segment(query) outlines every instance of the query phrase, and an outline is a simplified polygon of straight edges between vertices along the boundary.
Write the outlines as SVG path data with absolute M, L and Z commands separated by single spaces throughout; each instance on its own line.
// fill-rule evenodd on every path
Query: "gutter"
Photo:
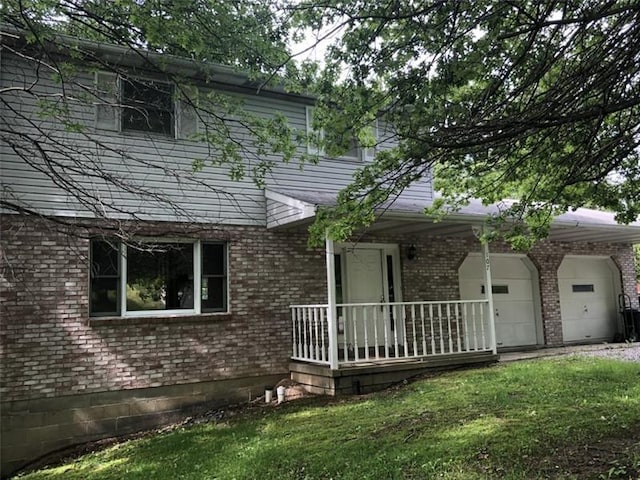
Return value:
M 90 54 L 106 63 L 128 67 L 149 68 L 154 67 L 160 71 L 180 76 L 184 76 L 200 81 L 209 86 L 220 87 L 226 90 L 236 91 L 248 94 L 289 99 L 295 99 L 298 103 L 311 105 L 315 104 L 315 97 L 309 94 L 303 94 L 287 92 L 282 85 L 270 86 L 264 86 L 261 81 L 252 80 L 248 74 L 230 66 L 211 62 L 200 62 L 182 57 L 139 49 L 87 40 L 54 32 L 43 39 L 43 43 L 49 53 L 68 55 L 71 50 L 76 50 L 88 56 Z M 1 43 L 22 46 L 26 49 L 35 47 L 26 41 L 25 36 L 26 32 L 5 24 L 1 28 L 0 33 Z

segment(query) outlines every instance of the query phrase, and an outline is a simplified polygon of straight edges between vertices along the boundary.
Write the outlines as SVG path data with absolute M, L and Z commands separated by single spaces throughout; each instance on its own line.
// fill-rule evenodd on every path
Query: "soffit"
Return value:
M 449 214 L 445 219 L 438 221 L 424 214 L 424 209 L 430 205 L 430 201 L 419 202 L 405 199 L 401 196 L 381 210 L 375 223 L 365 230 L 370 233 L 393 234 L 423 234 L 452 237 L 471 237 L 477 233 L 488 215 L 496 215 L 500 210 L 500 205 L 483 206 L 480 201 L 474 201 L 469 205 Z M 628 225 L 621 225 L 616 222 L 613 213 L 581 208 L 556 217 L 553 221 L 550 233 L 550 240 L 573 242 L 630 243 L 640 243 L 640 220 Z M 277 195 L 279 199 L 287 198 L 289 203 L 294 202 L 303 206 L 307 215 L 303 218 L 298 217 L 293 222 L 278 224 L 277 229 L 310 224 L 316 219 L 313 213 L 320 207 L 328 207 L 336 205 L 337 191 L 313 191 L 301 189 L 287 189 L 286 192 L 269 189 L 269 195 Z

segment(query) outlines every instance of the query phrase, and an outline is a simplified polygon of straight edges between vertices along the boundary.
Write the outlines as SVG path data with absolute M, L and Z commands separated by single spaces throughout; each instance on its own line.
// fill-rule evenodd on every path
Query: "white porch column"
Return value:
M 331 369 L 338 369 L 338 335 L 336 297 L 335 272 L 335 257 L 334 242 L 327 236 L 325 241 L 326 249 L 327 292 L 328 306 L 327 310 L 328 322 L 329 350 L 329 360 Z
M 495 313 L 492 289 L 492 285 L 491 266 L 489 248 L 488 242 L 481 240 L 482 244 L 482 251 L 485 269 L 484 268 L 485 290 L 485 295 L 488 301 L 489 329 L 490 340 L 493 353 L 497 354 L 496 332 L 495 327 Z

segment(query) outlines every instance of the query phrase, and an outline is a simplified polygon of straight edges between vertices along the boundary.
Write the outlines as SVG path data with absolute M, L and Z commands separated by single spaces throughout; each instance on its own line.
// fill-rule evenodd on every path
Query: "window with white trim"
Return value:
M 147 132 L 152 132 L 174 136 L 174 88 L 171 84 L 153 81 L 126 78 L 121 80 L 122 96 L 122 113 L 121 124 L 123 132 L 129 130 Z
M 323 130 L 318 131 L 314 129 L 313 123 L 314 107 L 306 106 L 306 129 L 309 140 L 307 146 L 307 150 L 309 154 L 321 156 L 326 156 L 326 153 L 322 147 L 323 144 L 343 145 L 347 148 L 338 158 L 357 161 L 371 161 L 375 154 L 375 149 L 369 147 L 365 148 L 360 145 L 357 138 L 354 136 L 352 131 L 343 132 L 342 134 L 333 133 L 333 137 L 329 138 L 327 133 Z M 378 135 L 377 128 L 377 120 L 372 126 L 373 134 L 376 139 Z
M 226 312 L 228 307 L 228 276 L 227 245 L 221 242 L 163 241 L 141 242 L 135 247 L 102 239 L 93 239 L 91 243 L 90 296 L 90 316 L 135 316 L 142 315 L 193 314 L 213 312 Z
M 177 139 L 194 139 L 199 129 L 199 116 L 196 110 L 199 99 L 199 89 L 194 85 L 185 84 L 177 85 L 164 81 L 137 78 L 123 77 L 111 72 L 95 72 L 95 127 L 100 130 L 119 132 L 134 132 L 158 134 L 175 137 Z

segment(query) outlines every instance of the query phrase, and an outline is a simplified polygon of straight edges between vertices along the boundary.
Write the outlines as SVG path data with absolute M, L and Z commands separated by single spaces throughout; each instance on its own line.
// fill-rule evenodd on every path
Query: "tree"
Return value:
M 100 57 L 87 43 L 71 41 L 61 33 L 119 46 L 139 57 L 145 68 L 165 77 L 177 86 L 177 95 L 196 110 L 205 127 L 201 140 L 211 147 L 211 155 L 194 163 L 194 171 L 212 164 L 228 166 L 232 178 L 252 177 L 259 186 L 273 164 L 264 160 L 266 152 L 277 152 L 286 162 L 298 155 L 296 145 L 307 140 L 277 115 L 268 118 L 252 116 L 230 97 L 216 93 L 201 97 L 190 88 L 190 80 L 167 68 L 166 63 L 148 53 L 188 57 L 196 67 L 213 60 L 247 72 L 258 88 L 273 80 L 294 91 L 309 89 L 319 96 L 317 123 L 325 129 L 325 151 L 336 154 L 347 148 L 353 133 L 366 146 L 372 146 L 371 122 L 382 117 L 394 127 L 401 144 L 395 149 L 382 152 L 357 174 L 352 185 L 340 194 L 338 206 L 319 213 L 311 238 L 318 241 L 327 233 L 340 240 L 375 220 L 376 213 L 421 176 L 434 175 L 435 185 L 442 195 L 427 211 L 438 216 L 475 198 L 491 204 L 510 197 L 516 201 L 501 204 L 502 214 L 491 219 L 515 246 L 524 248 L 546 235 L 554 214 L 587 205 L 615 211 L 620 222 L 634 221 L 640 212 L 640 5 L 634 0 L 453 1 L 425 0 L 419 2 L 344 0 L 303 1 L 127 0 L 10 0 L 3 4 L 3 24 L 26 33 L 27 44 L 13 42 L 11 32 L 3 40 L 5 48 L 38 65 L 40 74 L 55 77 L 66 93 L 55 101 L 39 96 L 40 114 L 57 120 L 69 134 L 100 142 L 68 114 L 76 106 L 97 101 L 76 78 L 78 62 L 91 69 L 111 69 L 125 80 L 129 73 Z M 28 117 L 12 111 L 22 122 L 0 124 L 0 141 L 71 194 L 95 216 L 107 218 L 114 207 L 77 182 L 78 175 L 93 176 L 120 190 L 165 203 L 163 195 L 99 167 L 90 155 L 41 130 Z M 329 29 L 336 39 L 328 51 L 323 75 L 310 85 L 314 66 L 296 64 L 287 50 L 293 24 L 301 31 Z M 0 90 L 0 104 L 4 111 L 11 108 L 11 96 L 36 94 L 30 85 Z M 28 206 L 13 200 L 9 190 L 3 192 L 3 207 L 36 215 Z M 253 135 L 249 145 L 232 134 L 238 125 Z M 126 162 L 142 162 L 125 151 L 116 151 Z M 144 166 L 176 175 L 156 162 Z M 314 160 L 304 155 L 296 160 Z
M 173 178 L 187 189 L 191 186 L 208 189 L 212 196 L 229 194 L 198 178 L 197 172 L 212 165 L 226 167 L 233 179 L 252 178 L 259 186 L 273 164 L 265 154 L 278 153 L 284 161 L 292 160 L 301 139 L 282 115 L 261 116 L 249 113 L 238 98 L 215 90 L 205 94 L 192 87 L 195 81 L 207 81 L 210 63 L 220 63 L 245 74 L 257 91 L 267 85 L 298 85 L 299 71 L 287 52 L 288 21 L 268 4 L 257 0 L 240 0 L 231 2 L 178 0 L 160 1 L 120 0 L 116 2 L 101 0 L 8 0 L 2 7 L 2 42 L 4 51 L 29 64 L 35 74 L 0 89 L 0 141 L 8 150 L 71 197 L 87 215 L 100 219 L 111 234 L 127 236 L 123 223 L 113 218 L 139 219 L 138 213 L 114 201 L 120 194 L 133 196 L 141 202 L 157 202 L 187 221 L 191 220 L 189 213 L 163 193 L 131 178 L 126 172 L 107 168 L 101 156 L 114 156 L 131 168 L 140 167 Z M 157 100 L 160 111 L 167 83 L 141 82 L 136 73 L 112 58 L 132 58 L 138 71 L 172 85 L 171 95 L 193 111 L 201 126 L 196 137 L 208 147 L 208 154 L 195 160 L 189 171 L 176 171 L 165 165 L 163 158 L 150 159 L 108 142 L 89 125 L 78 120 L 78 112 L 98 107 L 109 113 L 114 107 L 129 112 L 140 121 L 150 121 L 135 105 L 124 105 L 113 91 L 114 86 L 89 85 L 86 79 L 96 72 L 109 72 L 121 82 Z M 1 203 L 3 209 L 39 217 L 39 211 L 13 194 L 11 185 L 3 184 Z M 54 94 L 38 85 L 52 79 L 58 84 L 60 93 Z M 74 218 L 50 217 L 46 219 L 66 225 L 77 223 Z M 21 107 L 22 98 L 37 105 L 37 112 Z M 51 130 L 50 121 L 57 123 L 59 128 Z M 171 67 L 177 59 L 181 68 Z
M 509 226 L 506 236 L 515 247 L 527 248 L 533 240 L 546 237 L 553 215 L 585 205 L 615 211 L 618 222 L 635 222 L 640 212 L 640 4 L 633 0 L 460 1 L 445 2 L 437 0 L 372 2 L 345 0 L 328 0 L 321 2 L 301 2 L 292 7 L 301 25 L 319 30 L 331 28 L 336 36 L 327 53 L 324 75 L 318 86 L 321 104 L 320 120 L 327 130 L 353 130 L 362 137 L 371 120 L 382 115 L 393 124 L 402 143 L 396 150 L 379 154 L 374 162 L 362 169 L 351 186 L 341 193 L 338 207 L 323 212 L 313 230 L 317 240 L 328 230 L 335 239 L 347 238 L 357 228 L 373 221 L 377 208 L 382 208 L 417 178 L 434 173 L 436 189 L 443 194 L 428 212 L 441 214 L 476 197 L 488 205 L 509 198 L 516 202 L 502 204 L 502 213 L 492 220 L 499 227 Z

